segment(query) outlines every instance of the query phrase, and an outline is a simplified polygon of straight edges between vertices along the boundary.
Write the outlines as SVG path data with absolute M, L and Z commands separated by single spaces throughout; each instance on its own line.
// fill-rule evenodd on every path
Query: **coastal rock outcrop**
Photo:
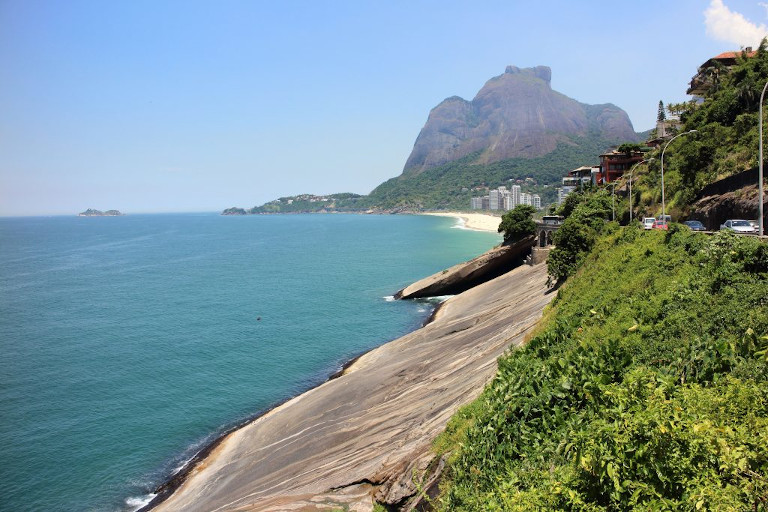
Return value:
M 78 216 L 90 217 L 95 216 L 119 216 L 124 215 L 120 211 L 116 210 L 112 210 L 102 211 L 90 208 L 85 211 L 78 214 Z
M 626 112 L 612 104 L 586 105 L 551 89 L 551 69 L 546 66 L 523 68 L 508 66 L 503 74 L 490 79 L 470 102 L 457 96 L 448 98 L 432 109 L 425 125 L 419 134 L 403 169 L 403 174 L 418 174 L 430 168 L 477 153 L 476 163 L 485 164 L 517 157 L 538 157 L 552 152 L 560 142 L 569 142 L 571 137 L 592 137 L 619 142 L 639 140 Z
M 490 280 L 510 270 L 521 263 L 530 252 L 536 238 L 532 235 L 515 243 L 494 248 L 467 262 L 459 264 L 420 280 L 397 292 L 394 297 L 398 299 L 409 299 L 458 294 L 477 285 Z
M 447 300 L 429 325 L 362 355 L 344 374 L 291 400 L 225 437 L 221 443 L 190 472 L 186 481 L 167 500 L 157 505 L 157 511 L 266 510 L 372 510 L 374 501 L 407 509 L 412 506 L 421 484 L 432 481 L 440 465 L 430 447 L 433 440 L 457 409 L 476 397 L 495 373 L 497 358 L 508 348 L 522 343 L 555 293 L 548 293 L 546 265 L 523 266 Z

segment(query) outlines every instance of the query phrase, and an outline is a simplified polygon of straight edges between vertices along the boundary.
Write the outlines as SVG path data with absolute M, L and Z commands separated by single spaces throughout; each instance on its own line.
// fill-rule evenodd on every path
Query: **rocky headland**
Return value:
M 226 436 L 188 472 L 184 481 L 170 496 L 161 496 L 149 507 L 164 511 L 259 510 L 372 510 L 374 502 L 410 510 L 418 500 L 417 485 L 430 485 L 438 476 L 443 462 L 431 450 L 431 443 L 459 407 L 475 398 L 496 371 L 496 360 L 507 348 L 523 343 L 554 294 L 547 287 L 546 265 L 522 266 L 444 301 L 426 326 L 361 356 L 336 378 L 293 399 Z
M 85 211 L 78 214 L 78 216 L 84 217 L 105 216 L 119 216 L 124 215 L 120 211 L 116 210 L 112 210 L 102 211 L 90 208 Z

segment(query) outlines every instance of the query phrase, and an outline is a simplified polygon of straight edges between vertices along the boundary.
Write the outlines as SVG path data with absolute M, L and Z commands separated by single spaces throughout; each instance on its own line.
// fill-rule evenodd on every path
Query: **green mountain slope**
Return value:
M 471 188 L 484 185 L 495 187 L 505 184 L 510 180 L 531 178 L 540 186 L 540 190 L 532 189 L 541 195 L 544 203 L 552 202 L 555 198 L 554 186 L 559 184 L 563 175 L 570 170 L 583 165 L 596 165 L 600 162 L 598 156 L 617 141 L 593 137 L 570 137 L 568 141 L 559 143 L 555 150 L 543 156 L 531 158 L 513 158 L 487 164 L 475 163 L 479 152 L 468 155 L 458 160 L 424 170 L 417 174 L 406 173 L 385 182 L 372 191 L 365 202 L 384 208 L 449 208 L 470 209 Z

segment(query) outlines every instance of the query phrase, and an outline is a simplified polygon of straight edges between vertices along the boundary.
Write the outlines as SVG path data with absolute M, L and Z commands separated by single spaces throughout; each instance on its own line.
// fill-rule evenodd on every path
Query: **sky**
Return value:
M 360 0 L 308 1 L 0 0 L 0 216 L 75 214 L 86 209 L 120 209 L 123 213 L 219 211 L 230 206 L 252 207 L 279 197 L 303 193 L 368 192 L 385 180 L 399 175 L 431 108 L 454 94 L 471 100 L 487 80 L 502 73 L 507 65 L 552 67 L 552 88 L 585 104 L 612 103 L 626 110 L 637 131 L 653 128 L 659 102 L 684 102 L 687 85 L 701 63 L 718 53 L 756 45 L 768 31 L 768 3 L 743 0 L 545 1 Z

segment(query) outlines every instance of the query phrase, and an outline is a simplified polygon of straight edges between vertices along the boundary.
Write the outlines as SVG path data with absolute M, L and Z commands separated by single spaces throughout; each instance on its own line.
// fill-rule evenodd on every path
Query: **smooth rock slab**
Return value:
M 417 491 L 411 477 L 421 478 L 434 458 L 430 446 L 457 408 L 477 397 L 496 370 L 496 360 L 508 346 L 522 343 L 555 293 L 547 293 L 546 265 L 524 266 L 447 300 L 427 326 L 365 354 L 341 376 L 293 399 L 229 435 L 222 443 L 192 471 L 180 488 L 156 509 L 164 511 L 280 510 L 328 510 L 334 508 L 371 511 L 374 500 L 391 504 L 402 504 Z
M 422 279 L 397 292 L 394 296 L 397 299 L 410 299 L 458 294 L 482 283 L 497 277 L 521 264 L 525 256 L 529 254 L 535 242 L 535 236 L 531 235 L 513 244 L 496 247 L 467 262 L 461 263 Z

